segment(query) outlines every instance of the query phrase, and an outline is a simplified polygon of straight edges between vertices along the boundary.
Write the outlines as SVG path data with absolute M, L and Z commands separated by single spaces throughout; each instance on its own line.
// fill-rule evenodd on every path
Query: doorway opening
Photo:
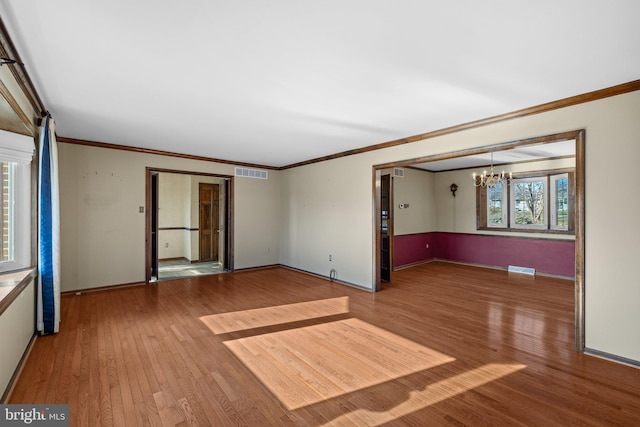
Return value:
M 574 312 L 575 350 L 581 352 L 585 350 L 584 287 L 584 267 L 585 253 L 584 248 L 585 230 L 584 226 L 585 212 L 584 204 L 585 192 L 585 130 L 577 130 L 557 134 L 491 145 L 470 149 L 416 158 L 373 166 L 374 221 L 374 279 L 373 288 L 376 292 L 382 290 L 383 275 L 382 254 L 383 248 L 382 217 L 383 204 L 382 177 L 387 169 L 402 167 L 416 167 L 429 163 L 443 163 L 450 160 L 469 159 L 473 156 L 485 155 L 488 153 L 519 149 L 535 152 L 536 148 L 547 144 L 562 143 L 568 141 L 575 141 L 573 153 L 575 165 L 575 193 L 573 201 L 575 245 L 574 256 Z M 447 182 L 443 191 L 449 193 L 450 187 L 451 182 Z M 459 170 L 469 168 L 463 166 L 443 171 Z M 451 215 L 454 229 L 456 228 L 455 215 Z M 524 162 L 512 161 L 507 164 L 526 163 Z M 471 170 L 467 181 L 471 184 Z M 548 157 L 537 160 L 555 160 Z M 392 257 L 391 271 L 393 271 L 394 266 Z M 392 248 L 394 236 L 390 239 Z M 455 194 L 448 196 L 453 200 Z M 470 209 L 477 210 L 477 205 Z
M 223 273 L 233 271 L 233 177 L 186 171 L 146 168 L 146 257 L 145 274 L 147 283 L 162 280 Z

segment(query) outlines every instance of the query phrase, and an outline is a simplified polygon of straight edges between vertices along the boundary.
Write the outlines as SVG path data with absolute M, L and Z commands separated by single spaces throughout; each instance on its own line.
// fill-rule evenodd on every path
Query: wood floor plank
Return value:
M 372 294 L 284 268 L 274 268 L 63 296 L 61 331 L 57 335 L 38 338 L 8 403 L 69 403 L 72 426 L 132 425 L 361 426 L 377 425 L 460 426 L 495 425 L 585 426 L 640 425 L 640 370 L 573 352 L 573 283 L 567 280 L 509 274 L 503 271 L 434 262 L 395 272 L 393 283 L 384 285 L 382 292 Z

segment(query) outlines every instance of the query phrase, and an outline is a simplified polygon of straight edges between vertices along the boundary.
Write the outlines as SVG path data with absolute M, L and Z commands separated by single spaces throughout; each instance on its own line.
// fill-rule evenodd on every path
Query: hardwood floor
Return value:
M 573 352 L 573 283 L 565 280 L 515 275 L 500 271 L 441 263 L 430 263 L 394 273 L 394 282 L 376 295 L 282 268 L 209 276 L 63 297 L 60 334 L 38 338 L 9 403 L 69 403 L 73 426 L 176 425 L 225 426 L 337 425 L 498 426 L 640 425 L 640 370 Z

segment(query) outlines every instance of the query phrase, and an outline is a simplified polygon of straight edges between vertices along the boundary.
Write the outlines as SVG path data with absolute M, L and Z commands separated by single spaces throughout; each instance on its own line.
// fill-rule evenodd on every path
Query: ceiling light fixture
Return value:
M 473 173 L 473 180 L 476 187 L 480 186 L 488 188 L 492 188 L 498 185 L 505 183 L 505 185 L 509 185 L 510 181 L 512 178 L 512 174 L 510 171 L 508 179 L 504 171 L 497 175 L 494 173 L 493 158 L 493 152 L 491 152 L 491 164 L 489 173 L 488 175 L 486 169 L 481 175 L 477 176 L 476 173 Z

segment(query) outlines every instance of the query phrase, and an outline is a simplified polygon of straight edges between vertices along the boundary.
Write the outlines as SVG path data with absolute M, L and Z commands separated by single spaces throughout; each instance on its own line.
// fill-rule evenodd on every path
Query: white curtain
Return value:
M 40 130 L 39 150 L 38 233 L 39 261 L 37 316 L 37 329 L 42 334 L 48 334 L 57 333 L 59 329 L 60 315 L 60 237 L 58 171 L 57 143 L 55 136 L 55 123 L 48 115 L 43 121 L 43 125 Z

